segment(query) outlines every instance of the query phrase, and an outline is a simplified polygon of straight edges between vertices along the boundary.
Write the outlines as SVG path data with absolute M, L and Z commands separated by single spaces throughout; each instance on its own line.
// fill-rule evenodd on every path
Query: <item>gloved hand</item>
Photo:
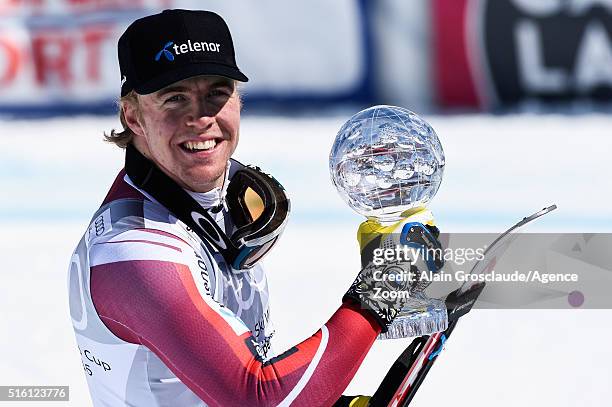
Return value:
M 433 219 L 429 211 L 421 210 L 391 225 L 383 225 L 372 219 L 366 221 L 361 224 L 358 231 L 358 239 L 361 251 L 362 269 L 342 300 L 353 301 L 372 314 L 382 327 L 382 332 L 386 332 L 388 327 L 406 303 L 411 292 L 422 291 L 427 283 L 419 279 L 419 272 L 425 270 L 436 272 L 443 266 L 441 244 L 437 239 L 438 231 L 433 223 Z

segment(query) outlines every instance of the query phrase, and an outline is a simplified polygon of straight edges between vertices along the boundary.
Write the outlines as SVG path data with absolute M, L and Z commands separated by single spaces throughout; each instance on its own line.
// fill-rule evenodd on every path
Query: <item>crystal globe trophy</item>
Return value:
M 340 129 L 331 150 L 329 161 L 331 179 L 342 198 L 356 212 L 381 225 L 390 225 L 415 215 L 414 221 L 424 222 L 416 214 L 422 214 L 427 204 L 436 193 L 441 183 L 445 161 L 442 146 L 433 128 L 417 114 L 400 107 L 381 105 L 368 108 L 352 116 Z M 379 339 L 415 337 L 445 330 L 448 324 L 446 308 L 442 300 L 427 297 L 424 291 L 430 282 L 421 280 L 411 284 L 407 304 L 399 313 L 386 333 L 380 335 Z M 397 242 L 385 241 L 381 246 L 386 247 Z

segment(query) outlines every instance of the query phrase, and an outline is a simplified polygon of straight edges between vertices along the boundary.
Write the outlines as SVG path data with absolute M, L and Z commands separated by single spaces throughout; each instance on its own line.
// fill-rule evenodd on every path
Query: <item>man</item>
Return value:
M 274 245 L 287 219 L 290 205 L 281 186 L 272 177 L 230 159 L 238 143 L 241 101 L 235 81 L 247 81 L 247 77 L 237 68 L 230 31 L 220 16 L 206 11 L 167 10 L 135 21 L 119 39 L 118 50 L 122 79 L 120 113 L 124 130 L 106 137 L 126 149 L 126 166 L 119 174 L 74 253 L 69 273 L 70 309 L 77 340 L 94 406 L 255 406 L 266 405 L 330 406 L 337 402 L 379 333 L 387 328 L 403 304 L 402 299 L 373 301 L 370 295 L 377 283 L 371 276 L 374 270 L 386 275 L 398 270 L 370 263 L 360 273 L 331 319 L 314 335 L 276 357 L 269 348 L 275 330 L 271 327 L 266 276 L 257 261 Z M 403 284 L 386 284 L 394 292 L 406 288 Z M 354 400 L 352 405 L 365 405 L 366 399 Z M 405 271 L 409 264 L 400 264 Z

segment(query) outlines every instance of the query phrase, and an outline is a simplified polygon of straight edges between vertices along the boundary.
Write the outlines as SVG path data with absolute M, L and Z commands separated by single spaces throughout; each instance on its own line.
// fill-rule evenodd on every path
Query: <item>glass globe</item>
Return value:
M 433 128 L 424 120 L 412 111 L 399 107 L 384 105 L 379 105 L 361 111 L 350 118 L 340 129 L 331 150 L 329 161 L 331 180 L 346 203 L 355 211 L 367 217 L 374 217 L 384 221 L 399 220 L 399 216 L 407 210 L 425 206 L 435 195 L 441 183 L 445 162 L 444 153 L 440 142 Z

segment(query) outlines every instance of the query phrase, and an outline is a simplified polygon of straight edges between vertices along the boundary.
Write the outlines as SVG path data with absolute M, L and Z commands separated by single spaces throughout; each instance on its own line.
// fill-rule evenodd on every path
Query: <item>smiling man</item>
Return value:
M 277 242 L 286 222 L 291 208 L 283 188 L 273 177 L 230 158 L 238 143 L 241 103 L 236 82 L 248 80 L 237 67 L 231 35 L 222 17 L 207 11 L 168 10 L 133 22 L 119 40 L 118 49 L 122 79 L 120 113 L 123 130 L 107 135 L 107 139 L 126 150 L 125 168 L 120 172 L 72 256 L 69 274 L 70 314 L 94 406 L 328 406 L 349 401 L 340 397 L 379 333 L 390 324 L 403 304 L 402 299 L 373 301 L 367 296 L 378 287 L 370 277 L 374 271 L 384 274 L 410 269 L 410 261 L 392 266 L 370 264 L 362 270 L 334 314 L 315 334 L 278 356 L 270 349 L 274 331 L 271 323 L 266 277 L 259 261 Z M 398 291 L 407 287 L 387 283 L 385 288 Z M 353 406 L 365 405 L 367 398 L 351 400 Z

